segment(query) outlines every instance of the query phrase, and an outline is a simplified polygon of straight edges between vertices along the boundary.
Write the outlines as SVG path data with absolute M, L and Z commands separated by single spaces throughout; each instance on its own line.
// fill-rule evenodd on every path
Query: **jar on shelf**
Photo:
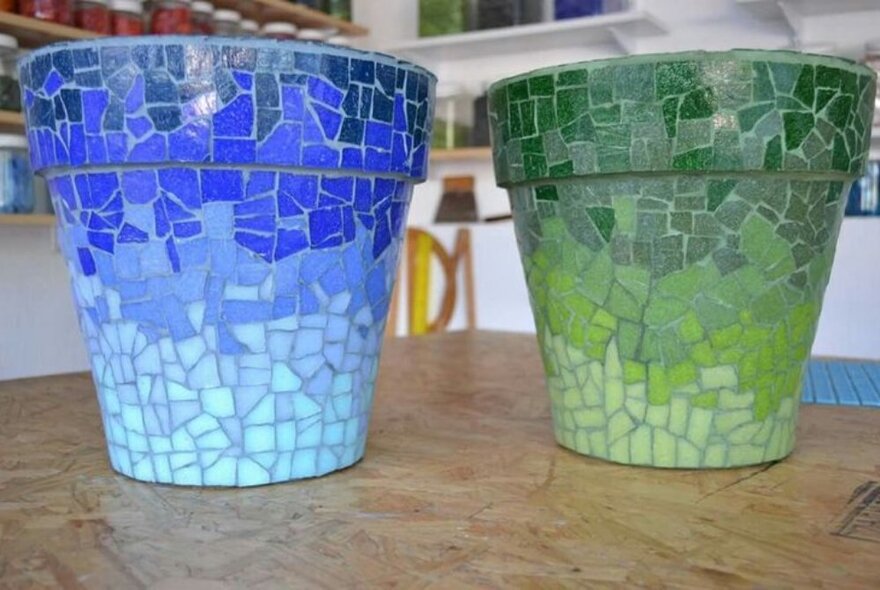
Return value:
M 295 0 L 295 3 L 310 8 L 323 11 L 325 10 L 325 6 L 326 0 Z
M 556 20 L 562 20 L 566 19 L 597 15 L 603 13 L 603 2 L 607 0 L 555 0 L 554 5 L 554 16 Z
M 21 98 L 18 77 L 17 59 L 18 55 L 18 43 L 16 38 L 5 34 L 0 34 L 0 110 L 11 111 L 21 111 Z
M 193 34 L 202 35 L 213 35 L 215 31 L 214 22 L 214 7 L 210 2 L 198 0 L 193 3 L 191 9 L 191 18 Z
M 108 0 L 75 0 L 74 7 L 74 20 L 75 24 L 78 28 L 104 35 L 108 35 L 112 33 L 112 24 L 111 13 L 108 4 Z
M 241 13 L 235 10 L 223 9 L 214 10 L 213 21 L 215 30 L 214 34 L 222 36 L 236 36 L 240 34 L 240 26 L 242 19 Z
M 474 122 L 471 132 L 470 145 L 476 147 L 485 147 L 490 146 L 490 130 L 488 110 L 488 85 L 482 85 L 479 94 L 474 100 L 474 105 L 473 109 L 474 115 Z
M 144 23 L 143 6 L 141 2 L 137 0 L 111 0 L 110 4 L 112 27 L 113 34 L 117 36 L 135 36 L 144 34 Z
M 16 4 L 15 0 L 0 0 L 0 11 L 15 12 Z
M 347 36 L 341 35 L 335 35 L 328 38 L 326 42 L 329 44 L 344 47 L 353 47 L 353 42 L 351 38 Z
M 259 33 L 260 27 L 257 21 L 249 19 L 242 19 L 240 26 L 241 34 L 244 36 L 257 36 Z
M 304 41 L 326 42 L 330 35 L 327 30 L 310 28 L 308 29 L 300 29 L 297 34 L 297 39 Z
M 439 149 L 453 149 L 465 147 L 469 145 L 474 122 L 474 97 L 465 87 L 453 84 L 439 84 L 436 90 L 436 101 L 434 127 L 432 147 Z
M 19 13 L 25 16 L 55 22 L 61 24 L 72 26 L 74 24 L 73 9 L 73 0 L 19 0 Z
M 487 29 L 508 27 L 539 22 L 543 20 L 544 7 L 543 0 L 477 0 L 476 13 L 476 29 Z
M 261 32 L 261 36 L 274 39 L 283 40 L 292 40 L 297 39 L 297 34 L 298 30 L 296 26 L 291 23 L 282 21 L 278 21 L 274 22 L 269 22 L 263 25 Z
M 603 0 L 602 5 L 602 13 L 609 13 L 622 12 L 628 10 L 630 7 L 630 0 Z
M 470 6 L 468 0 L 420 0 L 419 9 L 419 36 L 426 37 L 452 34 L 466 32 L 470 27 Z
M 0 213 L 5 214 L 13 213 L 24 214 L 33 212 L 35 205 L 33 178 L 29 160 L 27 139 L 23 135 L 5 134 L 0 134 Z
M 154 0 L 154 6 L 151 18 L 150 31 L 153 34 L 163 35 L 164 34 L 189 34 L 192 32 L 191 13 L 191 0 Z
M 880 75 L 880 39 L 869 41 L 866 46 L 865 64 L 873 69 Z M 880 85 L 878 85 L 877 94 L 875 101 L 874 126 L 880 128 Z
M 351 0 L 325 0 L 325 10 L 329 15 L 342 20 L 351 21 Z

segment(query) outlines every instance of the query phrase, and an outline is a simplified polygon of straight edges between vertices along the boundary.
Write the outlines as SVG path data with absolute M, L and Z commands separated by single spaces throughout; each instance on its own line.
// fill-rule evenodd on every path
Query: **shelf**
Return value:
M 431 151 L 430 158 L 432 162 L 444 162 L 474 160 L 487 160 L 491 159 L 492 153 L 490 147 L 466 147 L 468 148 L 446 149 L 435 149 Z
M 0 131 L 7 133 L 15 133 L 24 134 L 24 121 L 23 114 L 19 112 L 0 110 Z
M 96 38 L 102 36 L 92 32 L 47 21 L 22 16 L 17 14 L 4 11 L 0 11 L 0 33 L 11 35 L 18 39 L 20 47 L 27 48 L 40 47 L 57 41 Z
M 50 214 L 0 214 L 0 226 L 29 226 L 54 227 L 56 222 L 55 216 Z
M 214 0 L 214 5 L 218 8 L 225 8 L 237 10 L 247 16 L 263 23 L 278 20 L 291 22 L 302 28 L 334 29 L 347 36 L 363 36 L 369 33 L 367 29 L 359 25 L 333 17 L 322 12 L 305 6 L 291 3 L 286 0 L 255 0 L 245 3 L 238 0 Z
M 739 5 L 750 12 L 755 16 L 764 19 L 770 19 L 789 18 L 785 10 L 793 10 L 800 16 L 804 17 L 880 10 L 880 2 L 875 0 L 742 0 L 736 0 Z
M 651 15 L 641 11 L 628 11 L 618 13 L 498 29 L 475 31 L 459 34 L 422 38 L 385 48 L 390 52 L 424 63 L 471 58 L 480 56 L 514 54 L 542 50 L 563 49 L 600 44 L 615 43 L 628 53 L 631 39 L 666 34 L 666 28 Z

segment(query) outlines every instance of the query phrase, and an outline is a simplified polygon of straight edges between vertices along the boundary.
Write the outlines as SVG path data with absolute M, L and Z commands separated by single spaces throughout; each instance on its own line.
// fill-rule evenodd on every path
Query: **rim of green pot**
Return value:
M 684 173 L 753 173 L 818 174 L 846 179 L 861 175 L 866 164 L 871 135 L 876 78 L 872 69 L 843 58 L 785 50 L 738 49 L 720 52 L 694 51 L 620 57 L 546 67 L 498 81 L 489 87 L 489 107 L 496 178 L 500 187 L 573 178 L 649 172 Z

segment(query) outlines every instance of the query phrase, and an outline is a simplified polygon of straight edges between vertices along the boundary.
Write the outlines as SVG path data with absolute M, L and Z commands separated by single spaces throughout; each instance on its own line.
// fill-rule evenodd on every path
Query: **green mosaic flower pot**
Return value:
M 489 90 L 495 166 L 499 186 L 508 188 L 545 366 L 557 441 L 571 450 L 620 463 L 680 468 L 713 468 L 742 466 L 780 459 L 792 452 L 801 384 L 829 276 L 847 192 L 866 164 L 876 80 L 871 70 L 844 60 L 795 53 L 738 50 L 724 53 L 692 53 L 621 58 L 546 69 L 498 82 Z

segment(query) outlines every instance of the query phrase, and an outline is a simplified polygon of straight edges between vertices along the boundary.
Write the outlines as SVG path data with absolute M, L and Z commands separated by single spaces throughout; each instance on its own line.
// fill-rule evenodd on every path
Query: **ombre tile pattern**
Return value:
M 315 44 L 168 37 L 58 45 L 38 51 L 23 61 L 22 74 L 32 158 L 37 169 L 46 175 L 59 219 L 59 235 L 92 365 L 113 468 L 142 481 L 207 486 L 249 486 L 317 476 L 349 466 L 363 456 L 382 339 L 412 187 L 424 177 L 434 79 L 423 70 L 383 56 Z

